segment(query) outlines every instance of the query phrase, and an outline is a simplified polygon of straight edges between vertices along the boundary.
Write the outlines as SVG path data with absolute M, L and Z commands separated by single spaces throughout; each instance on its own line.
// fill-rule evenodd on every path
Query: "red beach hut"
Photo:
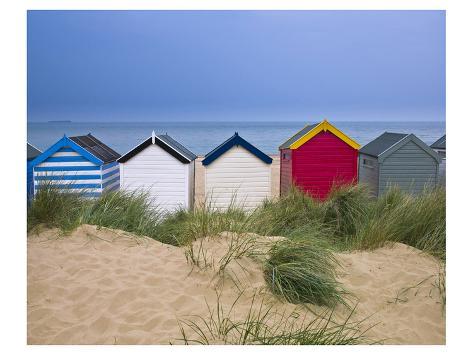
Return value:
M 358 152 L 360 145 L 326 120 L 316 124 L 308 125 L 298 132 L 279 147 L 280 153 L 280 191 L 281 195 L 285 194 L 293 184 L 309 194 L 315 198 L 324 199 L 334 184 L 348 184 L 357 182 L 357 174 Z

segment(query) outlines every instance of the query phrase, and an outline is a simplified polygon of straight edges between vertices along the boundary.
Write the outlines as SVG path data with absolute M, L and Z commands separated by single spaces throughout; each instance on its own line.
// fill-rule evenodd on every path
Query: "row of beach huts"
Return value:
M 429 146 L 413 134 L 393 133 L 386 132 L 362 147 L 355 141 L 326 120 L 306 126 L 280 146 L 280 195 L 285 194 L 293 184 L 305 191 L 315 198 L 324 199 L 334 184 L 350 184 L 359 182 L 367 185 L 374 196 L 379 196 L 390 186 L 395 185 L 414 194 L 419 193 L 427 185 L 445 184 L 446 139 L 445 135 Z M 69 137 L 65 136 L 43 152 L 28 144 L 27 168 L 28 178 L 28 197 L 33 197 L 43 186 L 52 186 L 72 192 L 78 192 L 90 197 L 98 197 L 104 192 L 118 189 L 129 190 L 143 189 L 148 192 L 153 204 L 167 211 L 193 207 L 195 196 L 195 176 L 197 156 L 168 135 L 157 135 L 153 132 L 151 136 L 122 156 L 92 135 Z M 202 158 L 198 164 L 202 164 L 206 199 L 215 207 L 224 208 L 233 203 L 252 209 L 271 196 L 271 172 L 272 158 L 236 133 Z

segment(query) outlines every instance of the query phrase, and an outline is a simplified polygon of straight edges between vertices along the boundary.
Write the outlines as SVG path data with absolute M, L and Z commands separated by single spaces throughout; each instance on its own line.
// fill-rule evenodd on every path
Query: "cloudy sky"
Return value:
M 438 11 L 160 11 L 28 11 L 28 119 L 32 121 L 59 120 L 90 121 L 137 121 L 288 120 L 302 121 L 308 115 L 328 117 L 332 120 L 445 121 L 445 12 Z

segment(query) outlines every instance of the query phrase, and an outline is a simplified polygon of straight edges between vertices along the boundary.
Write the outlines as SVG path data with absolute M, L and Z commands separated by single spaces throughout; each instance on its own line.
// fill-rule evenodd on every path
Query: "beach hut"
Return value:
M 193 207 L 194 192 L 195 160 L 197 156 L 166 134 L 162 135 L 155 135 L 154 130 L 152 135 L 127 153 L 118 159 L 120 167 L 120 183 L 121 189 L 130 190 L 140 190 L 148 192 L 153 205 L 167 212 L 171 212 L 181 208 L 186 209 Z
M 432 149 L 417 137 L 413 134 L 395 133 L 386 132 L 361 148 L 359 152 L 359 182 L 368 185 L 373 195 L 378 196 L 382 195 L 389 187 L 395 185 L 399 187 L 403 190 L 415 194 L 421 192 L 426 185 L 437 183 L 439 164 L 441 160 L 440 156 Z
M 40 150 L 29 143 L 27 141 L 27 198 L 30 199 L 33 194 L 34 190 L 33 185 L 33 170 L 31 165 L 31 161 L 39 155 L 42 154 Z
M 119 167 L 116 159 L 121 156 L 111 148 L 106 145 L 90 134 L 82 136 L 67 137 L 66 135 L 45 151 L 31 161 L 31 166 L 33 170 L 34 192 L 35 193 L 44 186 L 52 186 L 72 192 L 80 193 L 87 197 L 99 197 L 103 191 L 119 189 Z
M 437 152 L 441 158 L 442 159 L 440 164 L 439 165 L 439 174 L 438 183 L 441 185 L 445 185 L 446 173 L 446 135 L 444 135 L 436 141 L 430 146 L 433 150 Z
M 206 155 L 202 161 L 203 166 L 205 171 L 204 178 L 206 201 L 210 203 L 214 207 L 218 209 L 224 209 L 230 206 L 237 206 L 249 210 L 256 208 L 263 200 L 270 197 L 271 193 L 271 170 L 272 158 L 264 153 L 235 133 L 234 135 Z
M 346 184 L 357 183 L 357 163 L 359 144 L 327 121 L 327 119 L 319 123 L 308 125 L 298 132 L 279 147 L 280 153 L 280 191 L 282 196 L 294 185 L 317 199 L 324 199 L 334 184 Z

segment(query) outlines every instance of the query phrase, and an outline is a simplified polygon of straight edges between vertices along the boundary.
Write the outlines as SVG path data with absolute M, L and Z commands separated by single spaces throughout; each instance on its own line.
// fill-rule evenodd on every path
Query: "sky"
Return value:
M 28 121 L 35 122 L 54 120 L 68 120 L 89 122 L 140 121 L 276 121 L 287 120 L 302 121 L 310 117 L 324 117 L 336 121 L 445 121 L 445 11 L 29 11 L 27 36 L 28 62 Z

